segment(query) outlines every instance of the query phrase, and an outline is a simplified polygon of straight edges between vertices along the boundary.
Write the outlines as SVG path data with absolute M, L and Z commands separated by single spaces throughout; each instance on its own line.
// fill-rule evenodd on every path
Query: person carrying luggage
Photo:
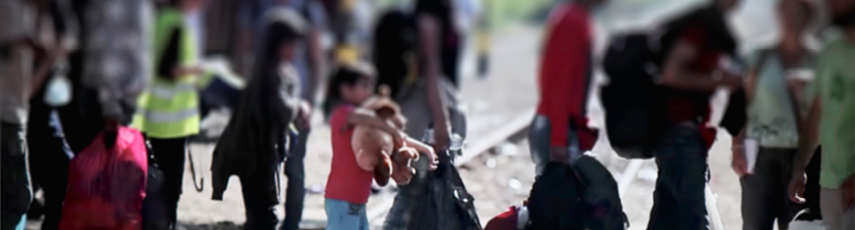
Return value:
M 389 48 L 406 48 L 376 54 L 375 63 L 381 82 L 400 82 L 399 88 L 392 85 L 395 101 L 401 106 L 402 112 L 408 120 L 405 130 L 408 136 L 424 138 L 425 142 L 432 145 L 439 156 L 439 169 L 431 172 L 417 165 L 427 165 L 423 157 L 414 163 L 417 167 L 417 174 L 409 184 L 400 186 L 391 210 L 388 214 L 383 229 L 401 229 L 428 228 L 435 226 L 481 228 L 472 206 L 473 199 L 465 198 L 469 196 L 453 165 L 453 159 L 456 151 L 448 151 L 451 146 L 453 134 L 465 136 L 465 115 L 460 106 L 462 104 L 458 94 L 458 69 L 460 42 L 459 32 L 453 20 L 454 10 L 453 3 L 449 0 L 417 0 L 414 14 L 387 14 L 381 19 L 376 32 L 380 33 L 380 25 L 388 26 L 390 37 L 374 37 L 375 47 L 382 51 L 378 42 L 388 38 L 404 43 Z M 396 25 L 384 22 L 392 18 L 402 18 L 405 25 Z M 458 192 L 460 197 L 443 197 L 439 194 Z M 432 204 L 436 208 L 428 210 L 418 207 Z M 447 211 L 440 208 L 453 208 L 458 211 Z M 396 77 L 399 81 L 385 81 Z
M 690 13 L 679 19 L 683 24 L 669 32 L 674 38 L 662 54 L 662 72 L 657 82 L 664 88 L 664 125 L 656 143 L 654 156 L 659 169 L 648 229 L 709 229 L 704 191 L 708 178 L 708 166 L 707 159 L 708 151 L 715 138 L 715 130 L 707 127 L 710 111 L 709 98 L 720 86 L 736 90 L 742 86 L 743 79 L 738 72 L 728 68 L 727 63 L 735 59 L 736 41 L 730 33 L 725 20 L 726 13 L 737 7 L 739 0 L 715 0 L 710 4 Z

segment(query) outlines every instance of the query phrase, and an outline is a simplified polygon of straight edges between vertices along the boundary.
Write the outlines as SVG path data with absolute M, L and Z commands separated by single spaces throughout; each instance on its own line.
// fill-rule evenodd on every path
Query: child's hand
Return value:
M 428 166 L 429 164 L 429 169 L 432 171 L 437 169 L 439 161 L 438 162 L 438 157 L 434 150 L 429 148 L 427 152 L 425 153 L 427 156 L 429 161 Z
M 409 147 L 403 147 L 398 150 L 398 155 L 393 157 L 396 161 L 401 162 L 407 162 L 409 165 L 409 162 L 414 161 L 419 159 L 419 153 L 416 149 Z
M 415 169 L 411 167 L 411 162 L 419 158 L 419 153 L 416 149 L 409 147 L 401 147 L 392 157 L 394 166 L 391 177 L 400 185 L 407 184 L 415 173 Z
M 298 115 L 296 120 L 295 123 L 299 129 L 305 131 L 305 130 L 309 130 L 311 128 L 311 124 L 312 110 L 311 105 L 305 101 L 301 101 L 301 102 L 298 108 Z
M 409 161 L 400 162 L 396 160 L 393 167 L 392 172 L 390 177 L 399 185 L 403 185 L 408 184 L 415 173 L 415 169 L 411 167 Z

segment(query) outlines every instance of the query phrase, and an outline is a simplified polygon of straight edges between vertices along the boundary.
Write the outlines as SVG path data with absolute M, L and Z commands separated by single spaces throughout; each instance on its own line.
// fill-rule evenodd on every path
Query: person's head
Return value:
M 855 0 L 827 0 L 828 6 L 827 8 L 829 9 L 832 22 L 834 25 L 844 27 L 851 27 L 855 26 Z
M 297 12 L 289 9 L 275 9 L 267 14 L 268 23 L 265 31 L 264 42 L 262 48 L 259 52 L 263 54 L 261 61 L 267 61 L 273 63 L 277 63 L 290 61 L 294 59 L 297 45 L 301 39 L 305 28 L 305 23 Z
M 281 61 L 291 61 L 295 59 L 297 45 L 300 37 L 294 30 L 281 23 L 273 23 L 268 27 L 267 46 L 271 51 L 276 52 L 275 58 Z
M 49 7 L 49 4 L 53 1 L 51 0 L 29 0 L 28 2 L 37 10 L 41 11 L 44 10 Z
M 168 3 L 169 6 L 174 7 L 178 9 L 183 12 L 190 12 L 195 11 L 201 9 L 204 4 L 207 0 L 169 0 Z
M 782 0 L 779 5 L 778 18 L 779 19 L 783 37 L 800 38 L 813 23 L 815 16 L 815 9 L 813 4 L 807 0 Z
M 329 83 L 327 93 L 327 102 L 324 104 L 328 113 L 334 105 L 340 103 L 347 103 L 356 105 L 360 105 L 373 95 L 374 81 L 374 72 L 370 66 L 362 62 L 357 64 L 344 64 L 337 69 L 333 74 Z
M 716 5 L 721 9 L 726 12 L 736 9 L 739 4 L 741 0 L 714 0 Z
M 610 1 L 611 0 L 576 0 L 580 3 L 590 8 L 597 7 L 604 5 Z

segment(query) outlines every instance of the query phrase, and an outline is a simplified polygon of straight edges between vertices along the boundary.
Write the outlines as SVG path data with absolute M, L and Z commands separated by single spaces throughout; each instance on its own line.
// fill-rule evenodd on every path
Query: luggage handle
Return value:
M 198 185 L 197 183 L 197 179 L 194 160 L 193 161 L 192 153 L 189 147 L 189 143 L 185 142 L 185 147 L 190 166 L 192 181 L 193 179 L 193 184 L 196 191 L 201 193 L 203 191 L 204 187 L 204 178 L 201 174 L 199 177 L 200 179 Z

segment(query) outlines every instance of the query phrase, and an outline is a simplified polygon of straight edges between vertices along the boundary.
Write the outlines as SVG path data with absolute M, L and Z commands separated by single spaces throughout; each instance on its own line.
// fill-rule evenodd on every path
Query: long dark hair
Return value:
M 299 38 L 298 32 L 281 22 L 271 22 L 264 32 L 264 39 L 262 44 L 256 52 L 256 57 L 254 61 L 254 65 L 252 77 L 257 77 L 265 75 L 269 75 L 277 72 L 280 63 L 279 52 L 282 45 L 288 43 L 296 42 Z
M 324 114 L 327 121 L 330 117 L 333 109 L 338 105 L 343 102 L 343 99 L 339 88 L 344 85 L 350 86 L 354 86 L 361 80 L 372 77 L 370 70 L 366 70 L 352 65 L 340 65 L 331 76 L 326 92 L 327 94 L 323 103 Z
M 280 49 L 282 46 L 290 42 L 295 42 L 299 37 L 295 31 L 281 22 L 273 21 L 266 26 L 263 37 L 262 46 L 258 47 L 253 65 L 252 73 L 247 89 L 258 90 L 259 97 L 242 97 L 241 102 L 241 108 L 246 108 L 251 110 L 264 121 L 278 121 L 277 117 L 292 117 L 292 114 L 279 114 L 267 109 L 277 95 L 277 87 L 281 84 L 279 67 L 281 62 L 279 55 Z M 271 126 L 278 127 L 287 127 L 287 124 L 281 124 L 275 123 Z M 287 111 L 291 113 L 296 111 Z

